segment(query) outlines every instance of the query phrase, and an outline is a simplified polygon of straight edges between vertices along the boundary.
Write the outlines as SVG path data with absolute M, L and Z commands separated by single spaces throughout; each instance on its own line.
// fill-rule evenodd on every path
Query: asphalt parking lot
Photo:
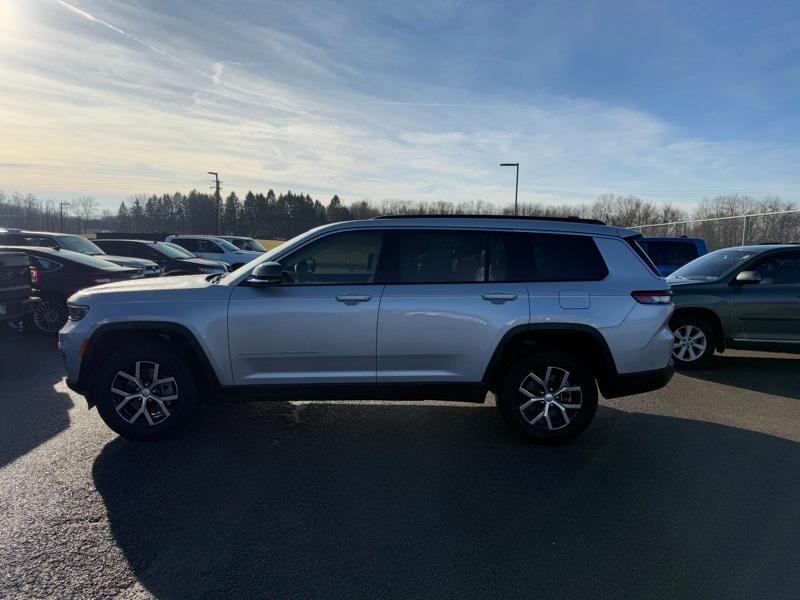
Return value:
M 631 398 L 603 402 L 593 426 L 575 442 L 561 447 L 535 447 L 512 436 L 492 406 L 443 403 L 291 403 L 216 405 L 205 408 L 196 423 L 179 438 L 163 443 L 135 443 L 117 437 L 65 386 L 54 339 L 1 332 L 0 336 L 0 597 L 142 597 L 175 598 L 234 597 L 486 598 L 531 597 L 798 598 L 800 585 L 800 356 L 733 352 L 717 358 L 709 370 L 675 377 L 666 390 Z

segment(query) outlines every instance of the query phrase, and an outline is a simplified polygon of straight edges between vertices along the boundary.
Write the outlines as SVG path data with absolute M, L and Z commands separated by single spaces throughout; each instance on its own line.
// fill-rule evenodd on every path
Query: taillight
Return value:
M 668 290 L 659 290 L 657 291 L 635 291 L 630 295 L 638 302 L 644 304 L 671 304 L 672 291 Z
M 40 282 L 40 278 L 39 269 L 35 267 L 29 267 L 30 271 L 30 282 L 32 286 L 38 286 Z

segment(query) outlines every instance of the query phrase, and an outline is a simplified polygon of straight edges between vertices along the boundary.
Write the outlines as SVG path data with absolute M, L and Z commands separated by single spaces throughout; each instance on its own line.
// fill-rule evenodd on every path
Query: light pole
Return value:
M 220 192 L 220 184 L 218 172 L 206 172 L 210 175 L 213 175 L 215 178 L 215 195 L 216 205 L 217 217 L 216 221 L 217 235 L 220 235 L 220 205 L 221 201 Z
M 64 206 L 72 206 L 67 202 L 60 202 L 60 232 L 64 233 L 64 217 L 63 210 Z
M 514 215 L 517 216 L 518 212 L 518 191 L 519 169 L 519 163 L 501 163 L 500 166 L 503 167 L 512 167 L 512 166 L 516 168 L 515 196 Z

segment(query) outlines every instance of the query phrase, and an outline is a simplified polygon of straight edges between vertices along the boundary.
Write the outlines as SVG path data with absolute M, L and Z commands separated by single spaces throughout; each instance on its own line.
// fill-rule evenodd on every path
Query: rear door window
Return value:
M 389 268 L 389 282 L 409 284 L 444 283 L 472 283 L 485 281 L 489 235 L 487 232 L 471 230 L 398 230 L 393 233 L 391 264 Z

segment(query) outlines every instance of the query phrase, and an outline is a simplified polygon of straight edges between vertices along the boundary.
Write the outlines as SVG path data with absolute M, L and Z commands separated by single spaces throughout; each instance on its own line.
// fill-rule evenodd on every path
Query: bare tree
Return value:
M 83 196 L 72 200 L 71 205 L 74 213 L 78 219 L 82 230 L 85 233 L 89 222 L 94 216 L 97 210 L 97 203 L 94 197 L 88 196 Z

